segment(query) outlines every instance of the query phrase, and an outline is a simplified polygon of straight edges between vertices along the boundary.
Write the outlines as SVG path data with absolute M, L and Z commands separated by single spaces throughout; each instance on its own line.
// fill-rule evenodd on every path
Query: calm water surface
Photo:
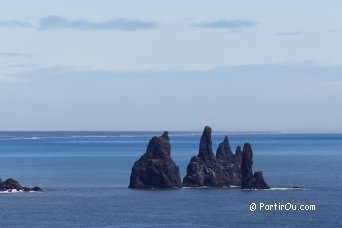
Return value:
M 270 186 L 280 188 L 300 186 L 303 190 L 271 190 L 243 191 L 237 188 L 160 190 L 136 190 L 128 189 L 130 170 L 134 162 L 145 151 L 148 141 L 153 136 L 162 132 L 0 132 L 0 176 L 3 180 L 9 177 L 15 178 L 25 186 L 40 185 L 45 191 L 41 193 L 0 194 L 0 227 L 214 227 L 284 226 L 291 227 L 300 227 L 325 226 L 342 227 L 341 215 L 342 194 L 342 134 L 245 134 L 227 133 L 233 149 L 247 141 L 252 143 L 254 154 L 254 170 L 263 170 L 265 178 Z M 171 132 L 172 157 L 180 167 L 181 176 L 184 177 L 187 165 L 191 157 L 197 153 L 200 136 L 199 132 Z M 280 203 L 305 204 L 313 204 L 317 206 L 315 211 L 250 211 L 249 206 L 252 202 L 268 204 Z M 213 134 L 213 147 L 215 151 L 225 133 Z

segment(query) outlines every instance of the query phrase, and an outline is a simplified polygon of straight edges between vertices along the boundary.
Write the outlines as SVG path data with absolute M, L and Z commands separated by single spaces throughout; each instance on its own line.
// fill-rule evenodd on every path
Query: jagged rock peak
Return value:
M 220 143 L 216 153 L 216 158 L 227 161 L 225 160 L 231 160 L 233 158 L 233 154 L 231 150 L 231 148 L 229 144 L 229 141 L 227 136 L 226 135 L 222 143 Z
M 150 140 L 145 153 L 133 165 L 130 179 L 130 183 L 129 188 L 170 188 L 181 187 L 181 183 L 178 166 L 173 161 L 170 156 L 171 152 L 171 148 L 169 140 L 168 132 L 165 131 L 162 136 L 158 137 L 154 137 Z
M 204 161 L 208 160 L 212 161 L 215 160 L 215 156 L 212 149 L 212 141 L 211 136 L 212 130 L 209 126 L 205 126 L 205 127 L 200 140 L 200 144 L 198 156 L 199 157 Z
M 242 156 L 242 153 L 241 146 L 237 146 L 235 153 L 235 155 L 237 155 L 241 154 Z
M 206 126 L 201 137 L 200 144 L 199 154 L 192 157 L 187 167 L 187 173 L 183 180 L 183 186 L 192 187 L 201 187 L 203 186 L 218 187 L 234 185 L 241 185 L 241 170 L 240 168 L 241 160 L 235 158 L 230 149 L 228 137 L 225 137 L 223 141 L 217 150 L 216 157 L 212 151 L 211 128 Z
M 156 159 L 164 157 L 166 158 L 170 158 L 171 146 L 169 140 L 168 132 L 166 131 L 162 134 L 164 135 L 158 136 L 160 137 L 154 136 L 151 140 L 150 139 L 145 155 L 152 159 Z
M 165 139 L 169 140 L 168 131 L 164 131 L 163 135 L 161 137 L 165 138 Z
M 244 189 L 253 189 L 253 173 L 252 169 L 253 161 L 253 152 L 250 144 L 249 143 L 245 143 L 243 147 L 242 158 L 241 168 L 242 178 L 242 183 L 241 188 Z
M 255 187 L 259 189 L 267 189 L 271 188 L 269 186 L 266 182 L 263 177 L 263 175 L 262 171 L 256 171 L 254 174 L 255 183 Z
M 237 146 L 235 153 L 236 158 L 240 160 L 241 162 L 242 158 L 242 153 L 243 153 L 241 149 L 241 146 Z
M 266 183 L 264 179 L 261 171 L 255 172 L 253 176 L 253 172 L 252 168 L 253 164 L 253 153 L 251 145 L 249 143 L 245 143 L 243 148 L 242 157 L 241 169 L 242 177 L 242 181 L 241 188 L 244 189 L 268 189 L 269 187 L 267 183 Z

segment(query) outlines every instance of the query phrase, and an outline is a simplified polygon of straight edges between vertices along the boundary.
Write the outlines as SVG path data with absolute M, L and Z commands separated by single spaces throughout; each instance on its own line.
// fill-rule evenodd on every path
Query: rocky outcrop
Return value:
M 200 142 L 198 157 L 202 159 L 204 161 L 215 161 L 215 156 L 212 149 L 212 141 L 211 137 L 212 129 L 208 126 L 206 126 L 201 137 Z
M 8 179 L 2 183 L 3 186 L 5 190 L 11 189 L 15 190 L 14 189 L 18 191 L 22 189 L 23 189 L 23 188 L 18 181 L 15 180 L 11 178 Z
M 28 191 L 26 192 L 33 191 L 42 191 L 42 189 L 40 187 L 36 186 L 32 188 L 25 187 L 21 186 L 21 184 L 17 181 L 11 178 L 10 178 L 3 182 L 2 181 L 0 178 L 0 191 L 14 191 L 12 190 L 21 191 Z
M 0 177 L 0 191 L 4 191 L 4 187 L 1 179 Z
M 255 185 L 255 189 L 268 189 L 270 188 L 268 184 L 266 182 L 263 177 L 263 175 L 262 171 L 257 171 L 254 173 Z
M 241 188 L 244 189 L 268 189 L 270 188 L 264 179 L 261 171 L 258 171 L 253 174 L 252 168 L 253 164 L 253 153 L 251 145 L 249 143 L 245 143 L 243 148 L 241 168 L 242 178 Z
M 231 148 L 229 144 L 229 141 L 227 136 L 226 135 L 222 143 L 220 143 L 216 153 L 216 158 L 221 160 L 228 161 L 232 161 L 234 158 L 234 156 L 231 150 Z
M 229 141 L 227 136 L 225 136 L 224 140 L 219 146 L 216 153 L 216 159 L 217 163 L 221 168 L 222 166 L 223 173 L 224 185 L 229 185 L 240 186 L 241 184 L 241 161 L 242 157 L 238 153 L 234 155 L 231 150 L 231 148 L 229 144 Z
M 171 148 L 169 140 L 168 132 L 164 132 L 162 136 L 158 137 L 154 137 L 150 140 L 145 153 L 133 164 L 130 180 L 129 188 L 176 188 L 181 187 L 181 183 L 179 171 L 179 168 L 170 157 L 171 152 Z
M 240 162 L 238 157 L 233 154 L 230 147 L 228 138 L 226 136 L 223 142 L 219 146 L 217 150 L 216 158 L 212 150 L 212 142 L 211 135 L 212 131 L 210 127 L 206 126 L 201 137 L 200 142 L 199 151 L 198 155 L 192 157 L 189 164 L 187 168 L 187 173 L 183 180 L 183 185 L 189 187 L 199 187 L 206 186 L 215 187 L 235 185 L 241 185 L 241 179 Z
M 238 156 L 238 158 L 241 162 L 242 158 L 242 153 L 241 146 L 237 146 L 235 154 L 237 158 Z
M 221 176 L 222 170 L 217 166 L 215 157 L 212 150 L 211 128 L 207 125 L 204 130 L 200 140 L 199 151 L 198 155 L 192 157 L 188 166 L 187 167 L 187 173 L 183 180 L 183 186 L 190 187 L 215 186 L 219 186 L 220 185 L 218 176 Z
M 267 189 L 269 186 L 264 179 L 261 171 L 258 171 L 253 174 L 252 168 L 253 164 L 253 153 L 250 143 L 245 143 L 242 151 L 240 145 L 236 149 L 235 154 L 232 152 L 228 137 L 225 136 L 223 142 L 219 144 L 216 155 L 213 153 L 211 136 L 212 130 L 209 126 L 205 126 L 200 141 L 198 154 L 192 157 L 187 167 L 187 173 L 183 180 L 183 186 L 188 187 L 201 187 L 206 186 L 210 187 L 235 186 L 240 186 L 244 189 Z M 149 143 L 146 152 L 135 162 L 131 172 L 129 188 L 177 188 L 182 186 L 180 179 L 178 166 L 173 161 L 170 156 L 171 150 L 168 133 L 164 132 L 162 136 L 152 138 Z

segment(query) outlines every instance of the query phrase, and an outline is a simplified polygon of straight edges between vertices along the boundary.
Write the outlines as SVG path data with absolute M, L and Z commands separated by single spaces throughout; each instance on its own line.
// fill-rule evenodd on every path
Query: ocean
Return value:
M 265 179 L 273 189 L 248 191 L 237 188 L 185 188 L 174 190 L 136 190 L 127 188 L 132 165 L 145 151 L 150 138 L 155 135 L 159 136 L 163 132 L 0 132 L 0 177 L 4 180 L 10 177 L 16 179 L 24 186 L 32 187 L 37 185 L 44 189 L 42 193 L 0 193 L 0 227 L 248 227 L 252 226 L 259 227 L 342 227 L 342 134 L 297 134 L 277 133 L 213 133 L 213 150 L 216 151 L 218 145 L 227 134 L 234 152 L 237 145 L 241 145 L 245 142 L 251 142 L 254 154 L 254 162 L 253 171 L 262 170 Z M 181 178 L 185 177 L 186 167 L 191 157 L 197 154 L 201 132 L 170 132 L 171 156 L 180 168 Z M 297 208 L 301 205 L 315 205 L 314 210 L 287 210 L 289 205 Z M 256 210 L 251 212 L 250 207 L 252 203 L 256 203 Z M 274 204 L 278 204 L 278 210 L 269 207 Z M 280 205 L 287 205 L 285 209 L 279 210 Z M 293 189 L 295 185 L 301 189 Z

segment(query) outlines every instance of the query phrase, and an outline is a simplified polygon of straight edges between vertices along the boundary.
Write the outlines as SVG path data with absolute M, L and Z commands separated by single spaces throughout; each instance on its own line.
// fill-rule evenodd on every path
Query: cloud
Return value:
M 295 31 L 291 32 L 284 32 L 276 33 L 277 36 L 291 36 L 304 35 L 305 33 L 301 31 Z
M 192 27 L 210 29 L 227 29 L 233 31 L 240 31 L 240 30 L 253 27 L 257 25 L 257 23 L 251 20 L 242 20 L 244 19 L 231 20 L 219 19 L 217 20 L 204 22 L 196 23 L 192 24 Z
M 30 22 L 17 20 L 13 19 L 14 20 L 0 20 L 0 27 L 9 28 L 29 28 L 33 26 Z
M 24 53 L 12 52 L 0 52 L 0 57 L 23 57 L 28 58 L 32 57 L 32 54 L 28 53 Z
M 42 30 L 61 29 L 65 28 L 83 30 L 111 30 L 132 31 L 139 30 L 156 29 L 157 27 L 156 23 L 154 22 L 136 20 L 126 19 L 121 19 L 111 20 L 100 22 L 95 22 L 87 20 L 69 20 L 62 17 L 56 16 L 49 16 L 39 19 L 38 29 Z

